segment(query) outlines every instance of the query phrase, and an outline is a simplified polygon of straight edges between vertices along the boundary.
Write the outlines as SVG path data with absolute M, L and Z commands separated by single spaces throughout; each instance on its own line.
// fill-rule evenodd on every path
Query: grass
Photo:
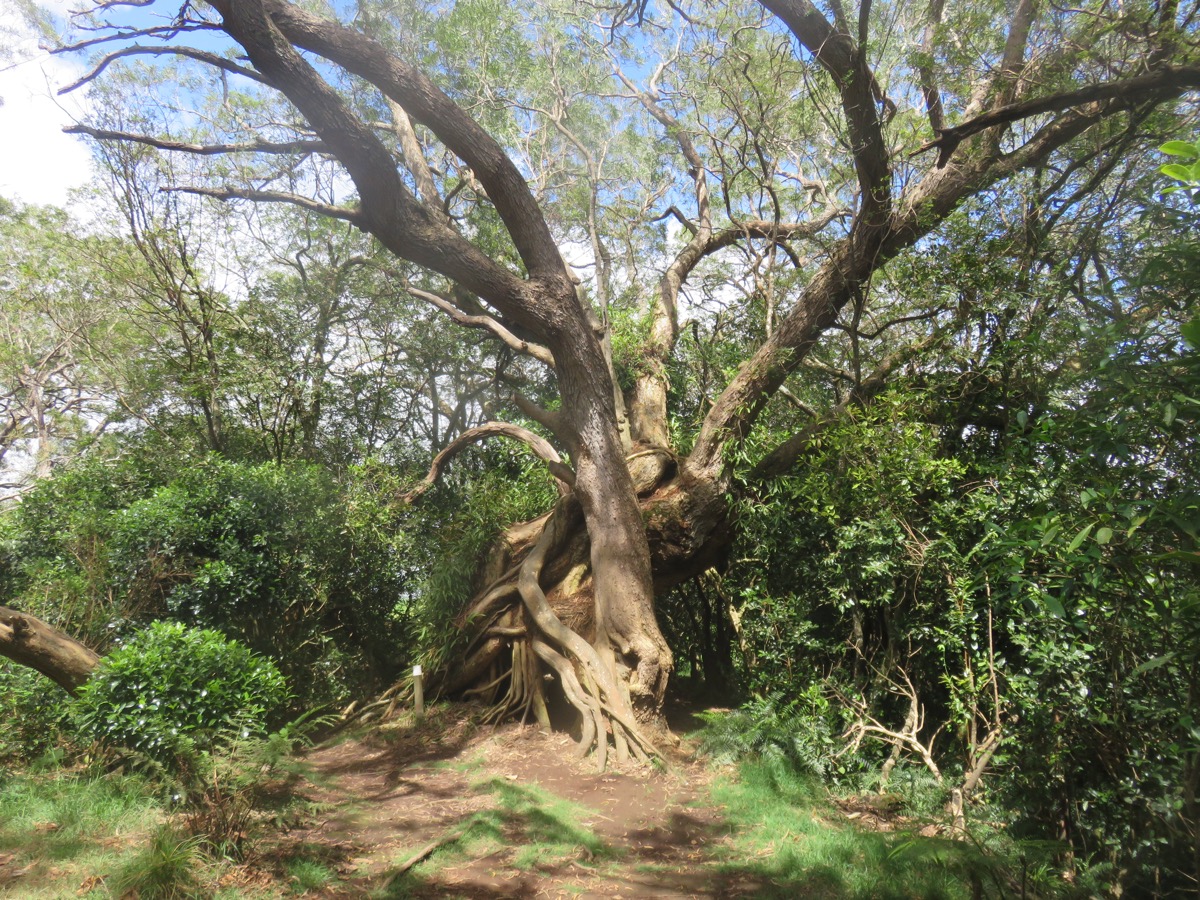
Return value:
M 286 885 L 225 888 L 214 888 L 223 876 L 235 871 L 227 861 L 214 859 L 205 854 L 200 838 L 187 836 L 165 825 L 167 813 L 159 799 L 161 792 L 140 776 L 117 774 L 98 775 L 60 769 L 56 771 L 0 775 L 0 897 L 42 900 L 82 897 L 98 900 L 134 895 L 143 900 L 187 900 L 191 898 L 274 898 L 283 896 Z
M 154 832 L 148 844 L 119 866 L 109 880 L 109 887 L 114 895 L 120 897 L 132 895 L 141 900 L 200 900 L 211 895 L 211 891 L 206 889 L 202 869 L 203 859 L 200 839 L 182 835 L 167 826 L 162 826 Z
M 516 869 L 525 871 L 536 870 L 553 873 L 572 863 L 585 866 L 598 861 L 615 859 L 616 852 L 590 829 L 580 824 L 593 812 L 532 785 L 519 784 L 498 777 L 475 783 L 471 790 L 494 796 L 495 805 L 474 813 L 446 834 L 441 845 L 425 859 L 407 871 L 392 878 L 386 886 L 372 895 L 386 900 L 408 896 L 440 869 L 463 860 L 478 859 L 509 847 L 518 848 L 509 863 Z M 404 865 L 418 850 L 411 848 L 396 858 L 396 868 Z
M 767 757 L 742 763 L 738 778 L 713 786 L 713 802 L 722 806 L 733 835 L 732 845 L 719 868 L 728 877 L 751 878 L 762 883 L 761 897 L 898 898 L 952 898 L 999 895 L 991 859 L 969 842 L 861 830 L 839 820 L 839 814 L 831 808 L 820 785 L 811 777 L 798 774 L 782 759 Z
M 0 857 L 8 857 L 7 872 L 25 871 L 4 886 L 11 895 L 31 898 L 74 896 L 90 875 L 104 875 L 117 867 L 121 853 L 144 838 L 161 822 L 162 810 L 149 785 L 142 778 L 119 775 L 92 777 L 60 772 L 11 775 L 0 781 Z
M 390 873 L 355 875 L 341 882 L 338 856 L 320 844 L 292 845 L 266 868 L 262 854 L 248 867 L 213 858 L 197 841 L 163 826 L 168 817 L 146 780 L 124 775 L 89 777 L 64 772 L 10 776 L 0 782 L 0 896 L 35 898 L 139 896 L 141 900 L 321 895 L 355 886 L 380 900 L 429 895 L 441 870 L 484 867 L 498 877 L 555 883 L 560 890 L 575 890 L 570 881 L 616 885 L 632 879 L 644 884 L 700 885 L 753 897 L 900 898 L 995 897 L 1013 893 L 1005 872 L 1016 872 L 1012 842 L 1000 831 L 987 849 L 973 842 L 864 830 L 847 821 L 815 777 L 800 774 L 782 756 L 751 757 L 715 783 L 697 805 L 718 811 L 717 833 L 696 841 L 655 863 L 610 844 L 587 824 L 596 812 L 543 789 L 502 776 L 486 777 L 486 759 L 477 754 L 422 763 L 473 774 L 471 812 L 447 828 L 429 856 L 404 872 L 399 871 L 419 850 L 416 846 L 396 855 Z M 893 787 L 906 812 L 941 812 L 928 784 L 896 778 Z M 268 829 L 284 824 L 283 818 L 268 816 L 257 821 Z
M 519 843 L 520 848 L 514 860 L 516 867 L 522 869 L 553 867 L 574 860 L 582 853 L 588 861 L 612 858 L 616 853 L 590 829 L 579 824 L 592 814 L 590 810 L 562 799 L 537 787 L 517 784 L 500 778 L 495 778 L 476 786 L 476 790 L 485 790 L 497 795 L 498 807 L 510 844 Z
M 336 880 L 336 873 L 327 865 L 317 860 L 301 857 L 288 860 L 284 867 L 293 891 L 301 894 L 311 891 L 316 891 L 326 887 Z

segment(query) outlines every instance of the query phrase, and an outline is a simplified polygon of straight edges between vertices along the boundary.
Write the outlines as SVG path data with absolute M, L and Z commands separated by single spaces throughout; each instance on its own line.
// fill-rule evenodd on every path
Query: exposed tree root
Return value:
M 654 708 L 635 714 L 630 685 L 651 697 L 660 692 L 662 677 L 652 684 L 635 669 L 629 649 L 621 647 L 596 619 L 588 542 L 578 502 L 568 494 L 547 514 L 509 528 L 480 573 L 481 586 L 457 621 L 470 637 L 446 670 L 431 673 L 427 696 L 457 696 L 487 703 L 486 722 L 516 718 L 549 727 L 564 705 L 575 713 L 579 755 L 594 753 L 601 769 L 611 760 L 645 762 L 656 760 Z M 657 587 L 662 591 L 720 560 L 729 534 L 727 501 L 719 491 L 681 479 L 671 456 L 660 449 L 633 454 L 630 466 L 646 518 Z M 387 719 L 408 702 L 412 688 L 406 679 L 368 705 L 352 710 L 346 719 L 358 725 Z
M 538 636 L 513 643 L 513 661 L 509 704 L 519 703 L 520 691 L 527 691 L 526 703 L 532 704 L 542 691 L 542 679 L 528 677 L 524 666 L 533 659 L 526 654 L 526 646 L 555 673 L 568 703 L 578 712 L 582 725 L 580 749 L 584 755 L 594 747 L 598 769 L 603 771 L 607 764 L 608 743 L 611 735 L 619 762 L 627 762 L 631 757 L 644 761 L 657 755 L 652 743 L 642 734 L 635 721 L 632 708 L 612 665 L 606 665 L 597 649 L 576 632 L 565 626 L 552 609 L 540 584 L 541 576 L 549 554 L 571 532 L 573 499 L 563 498 L 547 519 L 539 538 L 520 566 L 518 577 L 519 594 Z

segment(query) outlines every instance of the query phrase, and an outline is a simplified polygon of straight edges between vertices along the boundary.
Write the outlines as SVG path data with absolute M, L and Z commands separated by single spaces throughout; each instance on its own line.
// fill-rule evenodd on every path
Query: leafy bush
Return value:
M 39 483 L 8 517 L 3 542 L 7 557 L 0 562 L 0 582 L 24 608 L 100 648 L 159 618 L 219 631 L 276 660 L 295 686 L 302 705 L 343 701 L 348 694 L 367 694 L 393 681 L 410 648 L 409 565 L 399 552 L 405 538 L 388 503 L 388 491 L 374 491 L 369 473 L 353 472 L 340 482 L 319 466 L 307 463 L 247 464 L 214 456 L 173 458 L 174 468 L 137 446 L 111 459 L 97 455 L 77 462 Z
M 177 623 L 158 622 L 150 626 L 125 645 L 106 656 L 73 703 L 74 716 L 81 733 L 107 745 L 128 749 L 167 764 L 187 741 L 202 747 L 213 744 L 231 723 L 244 731 L 261 732 L 289 698 L 285 680 L 271 661 L 212 630 L 191 629 Z
M 5 662 L 0 664 L 0 720 L 6 724 L 0 731 L 0 766 L 10 763 L 26 763 L 53 751 L 63 736 L 63 725 L 67 715 L 68 695 L 44 676 L 27 667 Z
M 1186 883 L 1181 863 L 1193 847 L 1198 736 L 1195 730 L 1200 613 L 1197 455 L 1185 419 L 1198 383 L 1191 350 L 1164 351 L 1164 361 L 1147 364 L 1137 346 L 1112 348 L 1087 385 L 1087 404 L 1060 404 L 1033 417 L 1022 411 L 1008 432 L 955 436 L 953 445 L 920 417 L 921 395 L 892 394 L 825 431 L 800 470 L 772 485 L 774 502 L 745 505 L 741 556 L 755 558 L 753 573 L 734 573 L 723 586 L 740 620 L 742 682 L 778 697 L 805 696 L 817 686 L 863 724 L 880 723 L 857 752 L 880 772 L 898 743 L 900 763 L 920 759 L 911 743 L 888 737 L 910 728 L 936 760 L 947 787 L 965 784 L 976 765 L 986 774 L 968 798 L 976 818 L 1012 818 L 1012 835 L 1037 840 L 1065 835 L 1063 858 L 1101 878 L 1106 870 L 1129 891 Z M 754 702 L 724 725 L 749 749 L 773 746 L 817 772 L 787 741 L 793 729 L 810 727 L 789 709 Z M 936 792 L 913 781 L 915 792 L 935 810 Z M 1002 735 L 993 755 L 982 753 L 988 733 Z M 1130 396 L 1140 397 L 1139 412 L 1128 410 Z

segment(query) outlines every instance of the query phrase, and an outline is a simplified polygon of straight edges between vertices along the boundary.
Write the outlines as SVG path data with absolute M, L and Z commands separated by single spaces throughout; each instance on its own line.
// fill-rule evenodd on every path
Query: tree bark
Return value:
M 33 668 L 48 677 L 73 695 L 88 680 L 101 658 L 89 648 L 34 616 L 0 605 L 0 654 L 20 664 Z

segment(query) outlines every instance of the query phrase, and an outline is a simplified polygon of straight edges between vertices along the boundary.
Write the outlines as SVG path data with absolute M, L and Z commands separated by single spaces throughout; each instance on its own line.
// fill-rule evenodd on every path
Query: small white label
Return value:
M 413 677 L 419 677 L 423 675 L 422 668 L 419 664 L 413 667 Z

